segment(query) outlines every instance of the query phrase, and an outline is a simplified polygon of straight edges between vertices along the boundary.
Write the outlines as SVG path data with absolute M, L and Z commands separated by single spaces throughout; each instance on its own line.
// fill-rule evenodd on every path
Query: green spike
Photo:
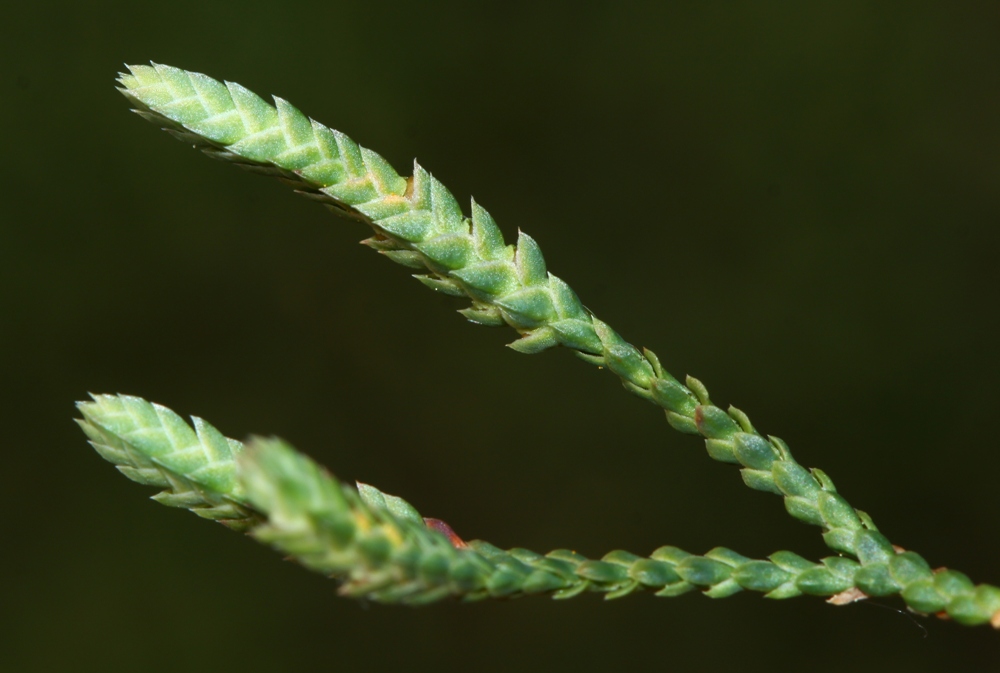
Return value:
M 897 552 L 866 513 L 851 507 L 824 472 L 799 466 L 782 440 L 757 433 L 745 412 L 712 406 L 706 386 L 691 376 L 681 385 L 648 349 L 637 349 L 585 308 L 567 284 L 547 272 L 540 248 L 528 235 L 519 235 L 517 247 L 506 245 L 492 217 L 473 201 L 470 223 L 449 191 L 414 162 L 412 179 L 401 178 L 381 156 L 309 118 L 279 97 L 274 106 L 241 86 L 163 65 L 133 66 L 119 77 L 120 90 L 145 118 L 205 152 L 258 173 L 274 175 L 339 212 L 371 225 L 377 233 L 371 246 L 398 262 L 429 271 L 422 281 L 433 288 L 473 300 L 461 313 L 479 324 L 509 324 L 523 335 L 511 347 L 530 354 L 562 344 L 582 359 L 619 375 L 627 390 L 662 407 L 673 428 L 705 437 L 710 457 L 739 464 L 747 486 L 781 495 L 791 516 L 821 527 L 824 541 L 843 556 L 829 557 L 820 566 L 783 552 L 758 562 L 718 549 L 700 558 L 666 547 L 644 560 L 621 554 L 593 563 L 562 554 L 544 557 L 518 550 L 497 553 L 453 548 L 448 540 L 410 517 L 401 519 L 371 507 L 292 449 L 274 441 L 249 454 L 198 419 L 195 432 L 170 411 L 128 396 L 98 396 L 81 406 L 81 426 L 97 452 L 133 480 L 165 489 L 156 499 L 247 530 L 313 568 L 345 577 L 344 593 L 418 604 L 456 594 L 468 599 L 546 592 L 565 597 L 590 589 L 618 598 L 646 585 L 662 596 L 678 595 L 699 586 L 711 597 L 723 597 L 744 589 L 764 591 L 769 598 L 786 598 L 805 593 L 829 596 L 848 591 L 837 599 L 899 593 L 916 610 L 949 613 L 958 623 L 1000 623 L 1000 588 L 975 584 L 956 571 L 930 572 L 919 556 Z M 628 568 L 624 580 L 616 568 Z M 576 574 L 583 567 L 592 577 Z

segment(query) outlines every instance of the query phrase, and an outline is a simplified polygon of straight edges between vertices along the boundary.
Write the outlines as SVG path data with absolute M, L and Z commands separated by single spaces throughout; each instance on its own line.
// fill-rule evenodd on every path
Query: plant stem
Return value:
M 948 570 L 932 571 L 919 555 L 895 548 L 864 512 L 854 509 L 836 490 L 831 479 L 819 469 L 806 469 L 795 461 L 783 440 L 757 433 L 746 414 L 732 406 L 725 410 L 713 404 L 703 383 L 689 376 L 682 383 L 666 371 L 652 351 L 634 347 L 584 307 L 567 283 L 548 272 L 540 248 L 532 238 L 520 232 L 516 245 L 507 245 L 491 216 L 474 201 L 468 219 L 448 189 L 415 162 L 412 178 L 402 178 L 380 155 L 359 146 L 345 135 L 310 119 L 277 96 L 273 106 L 241 86 L 163 65 L 129 66 L 131 74 L 120 75 L 121 92 L 137 106 L 137 113 L 213 156 L 255 171 L 276 176 L 337 211 L 370 224 L 376 235 L 364 242 L 396 262 L 424 271 L 416 278 L 436 291 L 469 298 L 472 306 L 460 312 L 473 323 L 512 326 L 521 336 L 509 346 L 522 353 L 536 353 L 556 345 L 566 346 L 583 359 L 614 372 L 629 391 L 664 409 L 669 425 L 682 432 L 703 436 L 712 459 L 741 465 L 744 482 L 751 488 L 782 495 L 787 511 L 797 519 L 821 527 L 828 547 L 858 560 L 850 585 L 869 597 L 901 593 L 911 607 L 924 612 L 944 611 L 963 623 L 994 622 L 1000 629 L 1000 589 L 985 585 L 975 588 L 963 574 Z
M 370 486 L 346 487 L 315 462 L 278 439 L 255 438 L 247 445 L 225 437 L 203 419 L 194 418 L 194 430 L 171 410 L 132 396 L 94 395 L 93 401 L 78 403 L 83 417 L 79 422 L 99 454 L 136 482 L 166 489 L 153 498 L 164 505 L 184 508 L 243 532 L 293 558 L 307 568 L 342 580 L 341 594 L 390 603 L 422 604 L 449 597 L 472 600 L 546 594 L 562 600 L 590 590 L 613 600 L 643 589 L 668 598 L 698 589 L 716 599 L 746 590 L 764 593 L 766 598 L 785 599 L 805 594 L 829 597 L 838 604 L 860 598 L 858 577 L 867 571 L 858 562 L 835 555 L 815 564 L 789 551 L 778 551 L 764 560 L 754 560 L 720 546 L 699 557 L 672 546 L 661 547 L 645 558 L 617 549 L 594 561 L 565 548 L 544 555 L 520 548 L 504 551 L 484 541 L 461 542 L 429 527 L 410 503 Z M 904 585 L 917 585 L 934 574 L 918 556 L 898 555 L 884 569 Z M 954 574 L 936 593 L 957 606 L 982 600 L 982 589 L 970 589 Z M 951 615 L 968 621 L 968 615 L 960 610 Z

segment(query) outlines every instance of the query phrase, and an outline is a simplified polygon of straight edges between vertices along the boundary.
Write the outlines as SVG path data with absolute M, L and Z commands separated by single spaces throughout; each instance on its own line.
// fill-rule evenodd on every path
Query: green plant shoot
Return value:
M 200 418 L 191 427 L 170 410 L 135 397 L 99 395 L 81 404 L 81 425 L 98 453 L 134 481 L 164 489 L 153 498 L 166 505 L 185 508 L 271 545 L 308 568 L 341 579 L 341 593 L 385 602 L 424 603 L 450 597 L 466 600 L 545 593 L 561 599 L 592 590 L 614 599 L 642 589 L 671 597 L 697 588 L 714 598 L 745 590 L 763 592 L 768 599 L 817 594 L 839 605 L 872 596 L 900 596 L 913 612 L 942 616 L 967 625 L 989 623 L 1000 629 L 1000 587 L 974 583 L 959 571 L 931 568 L 919 554 L 896 547 L 878 530 L 870 516 L 849 504 L 822 470 L 800 466 L 783 440 L 759 433 L 742 410 L 714 406 L 705 385 L 689 376 L 683 382 L 666 371 L 652 351 L 634 347 L 585 308 L 569 285 L 548 271 L 538 244 L 524 232 L 509 245 L 489 213 L 473 201 L 468 217 L 446 187 L 415 162 L 412 177 L 401 177 L 381 156 L 302 114 L 288 102 L 275 96 L 273 105 L 239 85 L 163 65 L 133 66 L 117 81 L 138 114 L 209 155 L 282 180 L 301 193 L 371 227 L 375 235 L 363 242 L 395 262 L 419 270 L 416 278 L 429 288 L 470 302 L 460 312 L 472 323 L 513 328 L 519 336 L 509 347 L 530 355 L 559 345 L 618 376 L 628 391 L 663 409 L 671 428 L 703 437 L 710 458 L 737 465 L 746 486 L 780 496 L 790 516 L 818 527 L 833 555 L 816 563 L 784 550 L 757 561 L 720 547 L 698 557 L 673 547 L 660 547 L 647 558 L 616 550 L 595 561 L 565 549 L 541 554 L 522 549 L 501 550 L 483 541 L 464 542 L 439 520 L 423 519 L 408 502 L 361 484 L 357 490 L 343 485 L 309 459 L 278 439 L 252 439 L 248 445 L 226 438 Z

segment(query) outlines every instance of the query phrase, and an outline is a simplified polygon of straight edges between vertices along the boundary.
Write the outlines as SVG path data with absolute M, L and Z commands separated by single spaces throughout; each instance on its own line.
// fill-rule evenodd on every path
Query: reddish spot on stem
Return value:
M 845 605 L 868 598 L 866 594 L 856 587 L 852 587 L 829 598 L 826 602 L 830 604 L 840 606 Z
M 423 520 L 426 526 L 430 529 L 438 532 L 446 536 L 454 548 L 459 549 L 466 549 L 468 546 L 453 530 L 447 523 L 439 519 L 429 518 L 424 518 Z

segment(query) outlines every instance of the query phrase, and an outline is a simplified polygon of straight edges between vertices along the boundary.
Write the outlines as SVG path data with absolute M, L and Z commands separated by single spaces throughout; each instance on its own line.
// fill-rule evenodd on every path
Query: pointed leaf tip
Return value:
M 439 519 L 424 517 L 423 521 L 428 528 L 442 534 L 447 538 L 454 548 L 459 549 L 466 549 L 469 545 L 461 539 L 447 523 Z

